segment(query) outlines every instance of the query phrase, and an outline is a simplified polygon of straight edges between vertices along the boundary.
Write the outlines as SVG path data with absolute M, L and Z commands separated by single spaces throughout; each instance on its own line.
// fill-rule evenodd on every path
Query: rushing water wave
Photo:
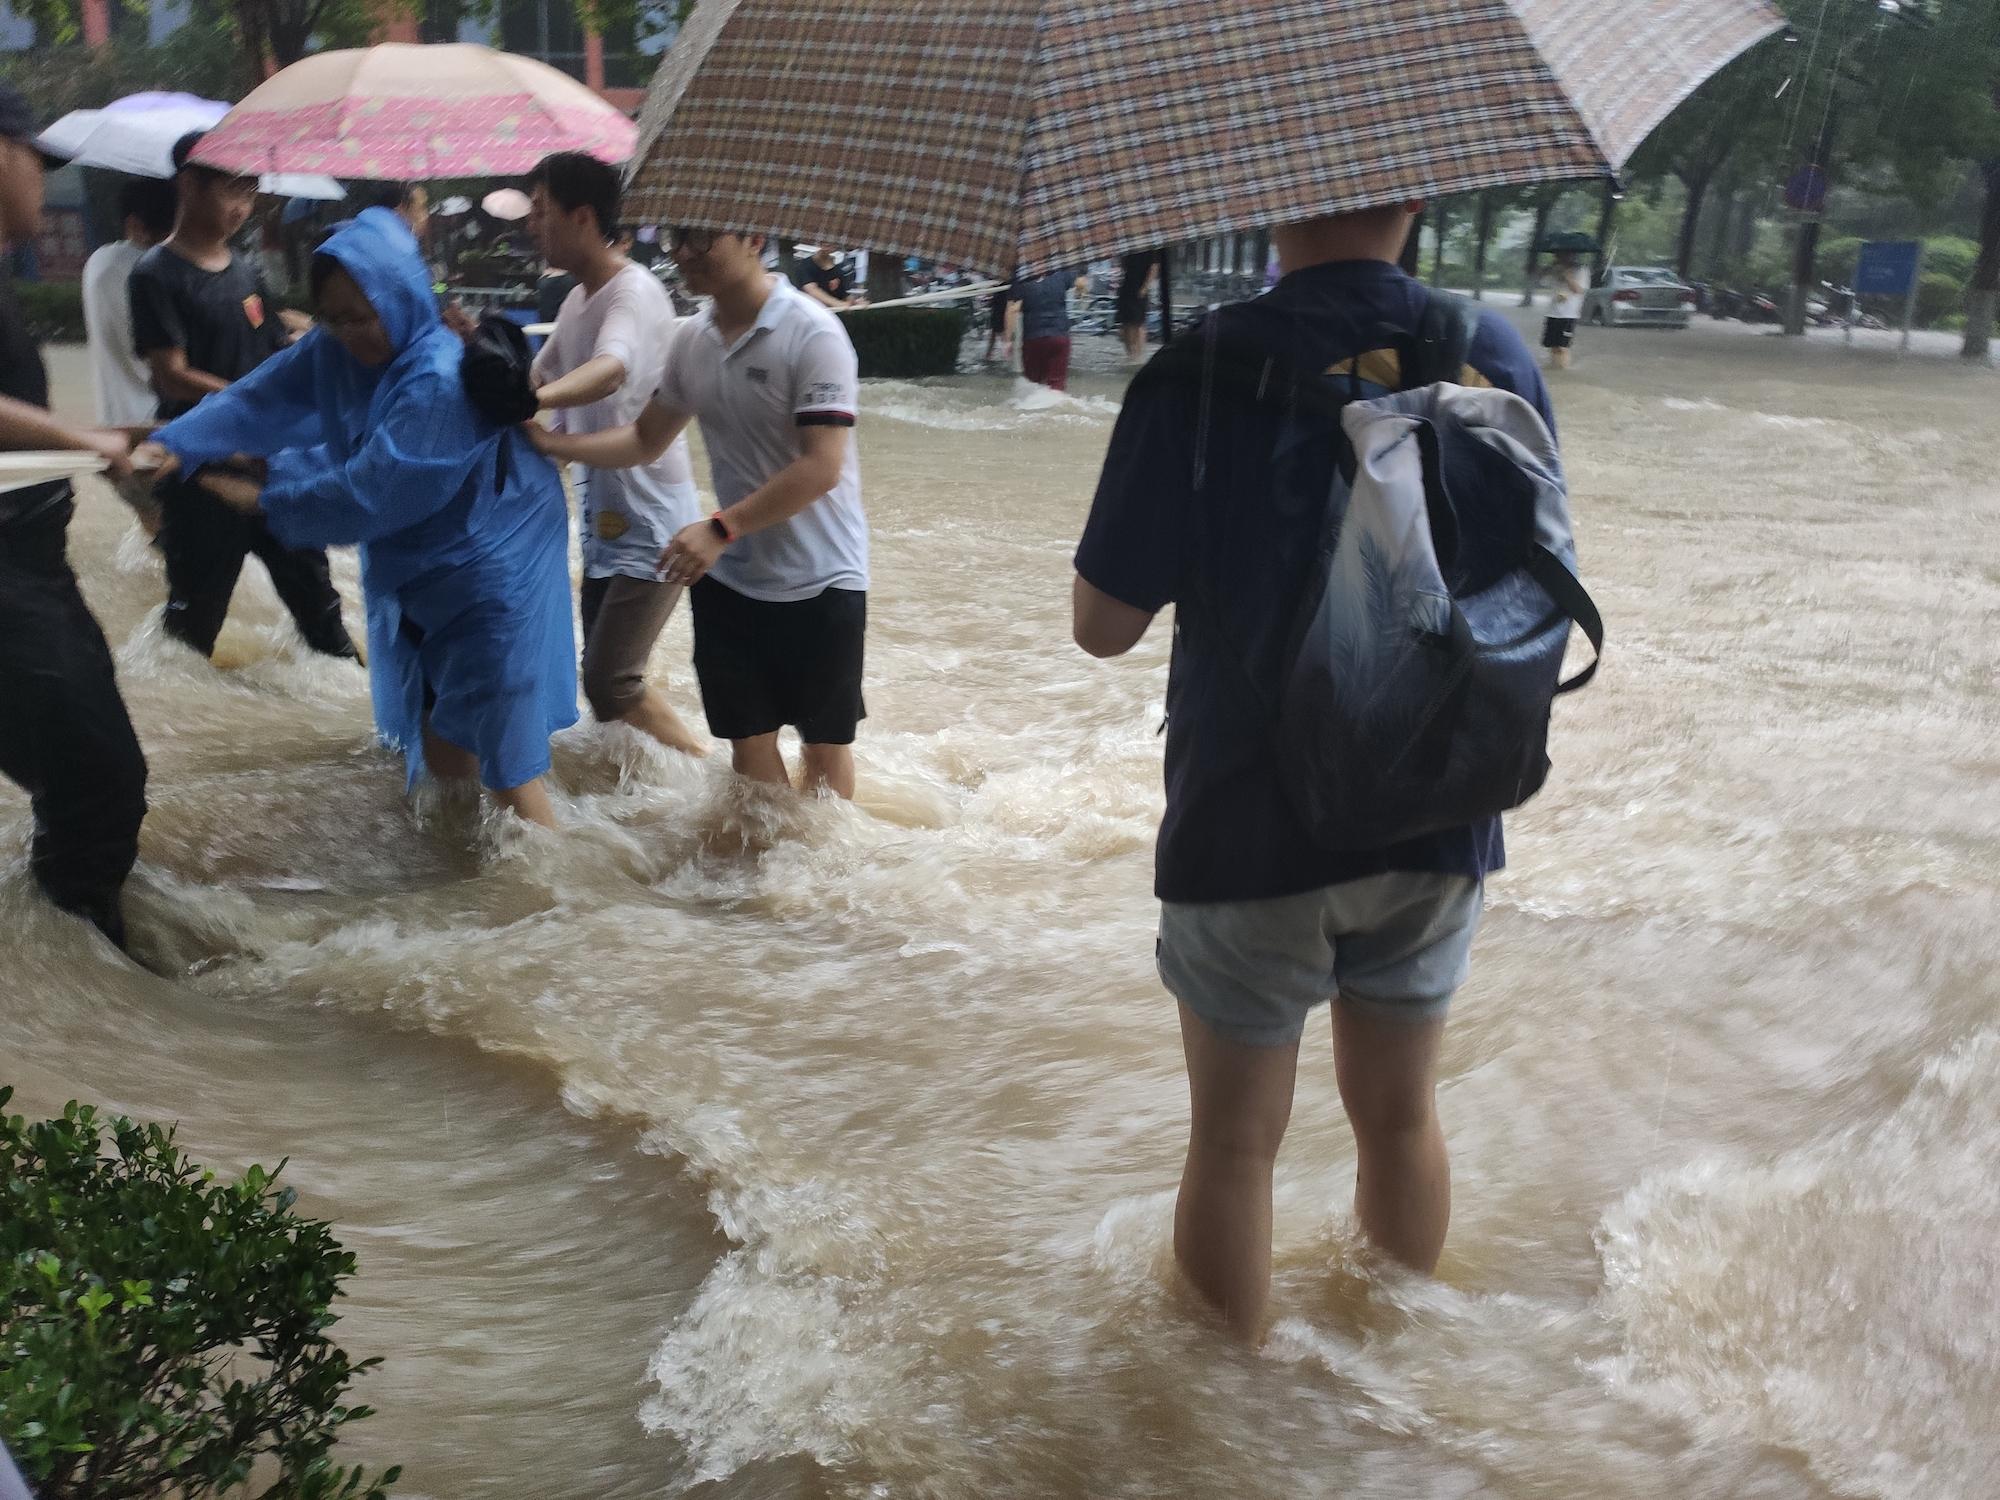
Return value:
M 1441 1105 L 1455 1154 L 1456 1220 L 1437 1282 L 1387 1271 L 1358 1247 L 1344 1207 L 1353 1162 L 1320 1035 L 1311 1035 L 1278 1185 L 1276 1333 L 1259 1354 L 1230 1348 L 1177 1291 L 1167 1251 L 1186 1105 L 1173 1012 L 1149 971 L 1165 628 L 1123 663 L 1092 662 L 1066 644 L 1068 560 L 1120 392 L 1107 376 L 1064 398 L 990 378 L 869 385 L 860 442 L 877 559 L 857 807 L 761 794 L 615 727 L 580 726 L 556 744 L 557 836 L 434 795 L 406 805 L 396 764 L 370 741 L 363 673 L 303 654 L 254 566 L 213 669 L 159 637 L 157 564 L 106 493 L 87 496 L 73 553 L 118 654 L 154 780 L 131 921 L 151 974 L 120 962 L 34 898 L 17 859 L 0 887 L 10 944 L 0 1072 L 32 1110 L 77 1096 L 181 1125 L 184 1142 L 219 1168 L 275 1159 L 362 1261 L 341 1333 L 357 1354 L 382 1354 L 354 1455 L 410 1465 L 402 1494 L 433 1497 L 1114 1496 L 1982 1497 L 1999 1491 L 2000 980 L 2000 460 L 1990 374 L 1701 333 L 1593 339 L 1558 394 L 1586 569 L 1612 627 L 1601 685 L 1559 710 L 1551 789 L 1521 814 L 1446 1047 Z M 675 619 L 654 663 L 691 705 L 686 619 Z M 13 850 L 26 810 L 4 792 Z

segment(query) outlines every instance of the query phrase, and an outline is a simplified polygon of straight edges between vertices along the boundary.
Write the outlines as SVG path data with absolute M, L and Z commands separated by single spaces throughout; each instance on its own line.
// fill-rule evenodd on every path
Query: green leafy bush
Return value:
M 1968 238 L 1948 235 L 1928 237 L 1924 242 L 1924 269 L 1926 273 L 1935 273 L 1949 277 L 1962 285 L 1970 281 L 1979 253 L 1978 242 Z
M 0 1088 L 0 1431 L 43 1500 L 192 1500 L 244 1490 L 255 1474 L 263 1500 L 379 1500 L 399 1475 L 393 1468 L 376 1478 L 334 1464 L 330 1453 L 341 1426 L 369 1415 L 369 1408 L 341 1404 L 348 1383 L 377 1362 L 352 1363 L 327 1337 L 332 1304 L 355 1265 L 324 1224 L 293 1214 L 294 1194 L 260 1166 L 227 1183 L 187 1160 L 167 1127 L 138 1124 L 71 1102 L 58 1119 L 31 1124 L 3 1112 L 13 1090 Z
M 1915 321 L 1921 327 L 1933 327 L 1954 313 L 1963 313 L 1966 296 L 1966 282 L 1947 273 L 1928 270 L 1919 279 Z
M 859 311 L 839 315 L 856 349 L 860 377 L 907 379 L 955 373 L 969 315 L 963 307 L 915 307 Z
M 13 288 L 32 335 L 42 341 L 77 343 L 84 342 L 85 334 L 80 283 L 59 282 L 16 282 Z

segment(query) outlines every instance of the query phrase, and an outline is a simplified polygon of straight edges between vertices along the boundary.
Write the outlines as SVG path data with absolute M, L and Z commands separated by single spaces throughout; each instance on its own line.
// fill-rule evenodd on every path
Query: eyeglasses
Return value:
M 669 231 L 669 248 L 675 252 L 688 251 L 696 255 L 706 255 L 713 249 L 721 234 L 716 230 L 686 226 L 674 226 Z

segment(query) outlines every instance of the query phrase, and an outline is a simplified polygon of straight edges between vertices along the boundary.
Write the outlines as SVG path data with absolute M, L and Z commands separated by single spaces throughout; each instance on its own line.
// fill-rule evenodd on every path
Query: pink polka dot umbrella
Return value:
M 635 124 L 584 85 L 539 61 L 471 44 L 390 44 L 311 55 L 284 69 L 251 92 L 207 135 L 193 155 L 195 162 L 238 173 L 311 172 L 352 179 L 399 180 L 518 175 L 555 151 L 581 151 L 613 164 L 627 159 L 637 142 Z

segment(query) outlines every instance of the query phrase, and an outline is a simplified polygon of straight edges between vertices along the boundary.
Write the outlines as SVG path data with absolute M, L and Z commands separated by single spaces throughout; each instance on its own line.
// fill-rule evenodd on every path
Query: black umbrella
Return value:
M 1544 237 L 1539 247 L 1540 252 L 1549 254 L 1568 253 L 1582 255 L 1595 255 L 1599 249 L 1599 243 L 1593 235 L 1582 231 L 1565 231 Z

